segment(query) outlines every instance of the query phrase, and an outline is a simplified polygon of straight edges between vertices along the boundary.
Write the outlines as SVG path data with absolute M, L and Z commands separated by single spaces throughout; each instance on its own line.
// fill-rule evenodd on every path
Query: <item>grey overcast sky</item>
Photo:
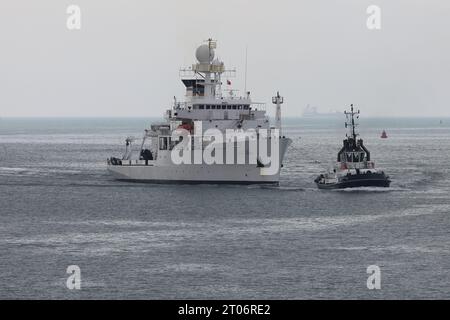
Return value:
M 245 49 L 248 45 L 248 87 L 255 101 L 268 102 L 277 89 L 285 96 L 284 116 L 299 116 L 307 104 L 318 106 L 323 112 L 332 109 L 342 110 L 351 103 L 358 105 L 367 116 L 450 116 L 450 1 L 446 0 L 237 0 L 38 0 L 0 0 L 0 116 L 160 116 L 172 104 L 173 96 L 183 98 L 184 90 L 178 74 L 179 68 L 194 63 L 194 49 L 210 36 L 218 40 L 218 54 L 228 67 L 237 67 L 237 77 L 230 79 L 236 89 L 244 90 Z M 67 8 L 71 3 L 81 7 L 81 30 L 69 31 L 66 26 Z M 373 4 L 381 7 L 381 30 L 370 30 L 366 27 L 367 7 Z

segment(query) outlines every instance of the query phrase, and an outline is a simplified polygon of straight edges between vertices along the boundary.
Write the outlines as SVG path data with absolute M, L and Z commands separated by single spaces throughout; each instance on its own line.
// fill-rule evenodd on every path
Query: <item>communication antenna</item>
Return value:
M 244 91 L 246 95 L 247 93 L 247 73 L 248 51 L 248 45 L 246 45 L 245 56 L 245 74 Z

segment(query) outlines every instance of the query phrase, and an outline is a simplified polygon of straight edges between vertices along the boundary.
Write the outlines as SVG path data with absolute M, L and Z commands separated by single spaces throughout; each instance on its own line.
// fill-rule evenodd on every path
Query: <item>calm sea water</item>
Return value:
M 152 119 L 0 119 L 0 298 L 105 298 L 155 299 L 166 298 L 327 298 L 331 299 L 376 298 L 450 298 L 450 119 L 381 119 L 367 119 L 361 122 L 361 133 L 377 164 L 393 178 L 392 188 L 379 190 L 368 188 L 338 191 L 318 191 L 312 180 L 333 162 L 344 137 L 343 118 L 314 120 L 286 120 L 285 133 L 294 141 L 288 153 L 279 187 L 204 185 L 160 185 L 116 182 L 105 171 L 105 158 L 123 153 L 125 135 L 139 136 Z M 82 290 L 68 290 L 66 269 L 70 264 L 81 267 Z M 368 290 L 366 267 L 377 264 L 381 270 L 381 290 Z M 379 139 L 382 129 L 387 129 L 388 139 Z

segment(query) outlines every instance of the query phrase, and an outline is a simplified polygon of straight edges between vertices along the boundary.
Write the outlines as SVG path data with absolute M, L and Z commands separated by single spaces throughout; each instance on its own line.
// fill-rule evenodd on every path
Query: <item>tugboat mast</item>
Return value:
M 358 125 L 355 121 L 354 116 L 357 115 L 357 119 L 359 118 L 360 110 L 359 110 L 355 112 L 354 109 L 353 104 L 351 104 L 351 110 L 350 112 L 346 111 L 344 112 L 347 118 L 345 125 L 346 128 L 349 128 L 351 137 L 356 141 L 357 136 L 356 127 Z

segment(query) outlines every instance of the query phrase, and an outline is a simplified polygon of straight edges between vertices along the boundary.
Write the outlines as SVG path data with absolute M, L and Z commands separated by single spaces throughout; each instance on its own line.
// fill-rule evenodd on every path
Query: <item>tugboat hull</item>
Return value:
M 319 189 L 342 189 L 346 188 L 369 187 L 389 187 L 391 182 L 387 176 L 383 174 L 373 174 L 368 178 L 367 175 L 361 176 L 354 176 L 346 177 L 338 182 L 334 183 L 324 183 L 316 182 Z

